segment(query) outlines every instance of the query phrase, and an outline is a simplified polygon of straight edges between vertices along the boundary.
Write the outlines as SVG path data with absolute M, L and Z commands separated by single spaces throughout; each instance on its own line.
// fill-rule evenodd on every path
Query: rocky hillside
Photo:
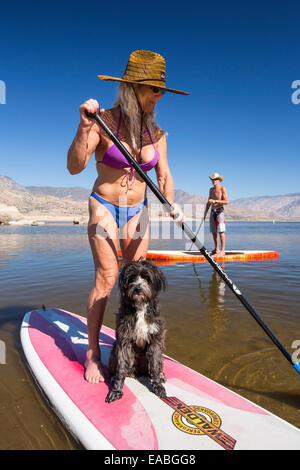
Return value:
M 71 197 L 72 199 L 82 201 L 87 201 L 90 195 L 91 190 L 85 188 L 79 187 L 51 187 L 47 186 L 43 187 L 39 186 L 25 186 L 25 190 L 33 194 L 46 195 L 50 195 L 59 198 Z
M 244 198 L 236 200 L 235 203 L 240 207 L 247 209 L 251 207 L 254 211 L 262 213 L 266 213 L 270 215 L 274 219 L 281 217 L 287 220 L 300 220 L 300 193 L 292 193 L 294 194 L 279 195 L 270 197 L 266 196 L 250 198 Z
M 61 197 L 48 194 L 47 190 L 34 192 L 18 184 L 11 179 L 5 176 L 0 176 L 0 223 L 2 214 L 2 222 L 7 223 L 7 212 L 13 214 L 14 209 L 19 210 L 19 215 L 16 219 L 12 216 L 11 220 L 19 220 L 23 217 L 27 218 L 44 220 L 51 219 L 80 219 L 87 218 L 88 214 L 88 206 L 87 197 L 84 201 L 74 197 L 67 192 Z M 9 207 L 9 211 L 3 209 Z
M 22 186 L 7 176 L 0 176 L 0 223 L 1 221 L 1 213 L 8 212 L 12 214 L 19 210 L 19 218 L 23 216 L 35 218 L 50 219 L 86 219 L 88 215 L 88 198 L 90 194 L 90 189 L 78 187 L 60 187 L 32 186 L 26 187 Z M 289 220 L 300 221 L 300 193 L 270 197 L 266 196 L 251 198 L 244 198 L 230 202 L 226 209 L 226 220 Z M 183 207 L 188 215 L 200 218 L 208 197 L 197 195 L 192 195 L 182 190 L 175 190 L 175 201 Z M 160 204 L 154 195 L 148 190 L 148 200 L 152 207 L 151 216 L 157 217 L 163 212 Z M 6 207 L 10 207 L 9 212 Z

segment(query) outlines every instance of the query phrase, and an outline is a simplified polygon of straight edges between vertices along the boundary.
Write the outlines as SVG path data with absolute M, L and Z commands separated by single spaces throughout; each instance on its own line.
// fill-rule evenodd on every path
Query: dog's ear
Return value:
M 167 288 L 167 281 L 165 277 L 160 270 L 160 278 L 161 286 L 161 290 L 165 291 Z
M 121 291 L 124 290 L 123 288 L 126 276 L 127 264 L 126 264 L 122 266 L 119 271 L 119 275 L 118 284 Z
M 133 261 L 130 261 L 126 263 L 120 268 L 119 275 L 118 284 L 121 291 L 125 291 L 127 288 L 128 278 L 130 274 L 130 272 L 134 269 L 134 265 L 137 263 Z
M 165 291 L 167 287 L 167 281 L 164 275 L 160 269 L 157 266 L 153 265 L 152 265 L 154 270 L 156 287 L 157 292 L 162 290 Z

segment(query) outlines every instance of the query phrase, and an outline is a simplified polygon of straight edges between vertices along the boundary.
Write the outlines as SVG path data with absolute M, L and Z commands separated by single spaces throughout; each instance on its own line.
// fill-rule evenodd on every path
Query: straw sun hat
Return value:
M 159 54 L 154 52 L 143 50 L 138 50 L 131 53 L 124 73 L 122 78 L 113 77 L 105 75 L 97 75 L 102 80 L 117 81 L 122 82 L 148 85 L 163 89 L 163 90 L 179 94 L 188 95 L 189 93 L 183 91 L 167 88 L 165 84 L 165 77 L 166 67 L 164 58 Z
M 217 173 L 213 173 L 211 177 L 210 175 L 209 178 L 212 180 L 218 180 L 223 181 L 223 176 L 222 176 Z

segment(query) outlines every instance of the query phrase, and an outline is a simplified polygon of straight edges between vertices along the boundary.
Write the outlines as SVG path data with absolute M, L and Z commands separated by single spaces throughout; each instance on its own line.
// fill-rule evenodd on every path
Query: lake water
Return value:
M 36 387 L 24 363 L 19 335 L 20 325 L 25 312 L 43 306 L 60 308 L 84 315 L 87 298 L 93 282 L 93 265 L 85 226 L 61 223 L 33 227 L 29 226 L 0 226 L 0 344 L 2 348 L 2 358 L 0 366 L 0 449 L 77 449 L 77 445 L 46 404 Z M 166 354 L 238 393 L 300 428 L 300 385 L 299 376 L 229 289 L 222 282 L 208 263 L 180 263 L 173 265 L 162 265 L 161 268 L 168 280 L 168 291 L 161 299 L 162 310 L 167 323 Z M 224 270 L 289 351 L 297 355 L 296 340 L 300 341 L 300 223 L 228 222 L 227 227 L 227 249 L 262 249 L 279 251 L 279 258 L 274 260 L 224 263 Z M 149 248 L 170 249 L 182 249 L 189 245 L 178 230 L 171 230 L 172 239 L 162 239 L 161 224 L 152 223 L 153 238 Z M 106 311 L 104 323 L 113 328 L 116 320 L 114 314 L 118 308 L 118 291 L 114 287 Z M 213 248 L 211 237 L 205 224 L 204 244 L 208 249 Z

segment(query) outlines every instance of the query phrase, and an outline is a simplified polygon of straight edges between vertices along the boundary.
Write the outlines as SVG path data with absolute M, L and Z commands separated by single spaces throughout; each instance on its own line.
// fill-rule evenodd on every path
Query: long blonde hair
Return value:
M 133 86 L 132 84 L 121 82 L 118 88 L 118 96 L 116 100 L 113 105 L 115 107 L 120 106 L 122 111 L 122 116 L 124 120 L 126 126 L 129 131 L 131 138 L 133 147 L 136 151 L 139 145 L 139 139 L 141 122 L 140 121 L 140 109 Z M 154 135 L 155 131 L 159 127 L 155 120 L 156 114 L 154 109 L 151 113 L 144 114 L 144 121 L 151 135 Z

